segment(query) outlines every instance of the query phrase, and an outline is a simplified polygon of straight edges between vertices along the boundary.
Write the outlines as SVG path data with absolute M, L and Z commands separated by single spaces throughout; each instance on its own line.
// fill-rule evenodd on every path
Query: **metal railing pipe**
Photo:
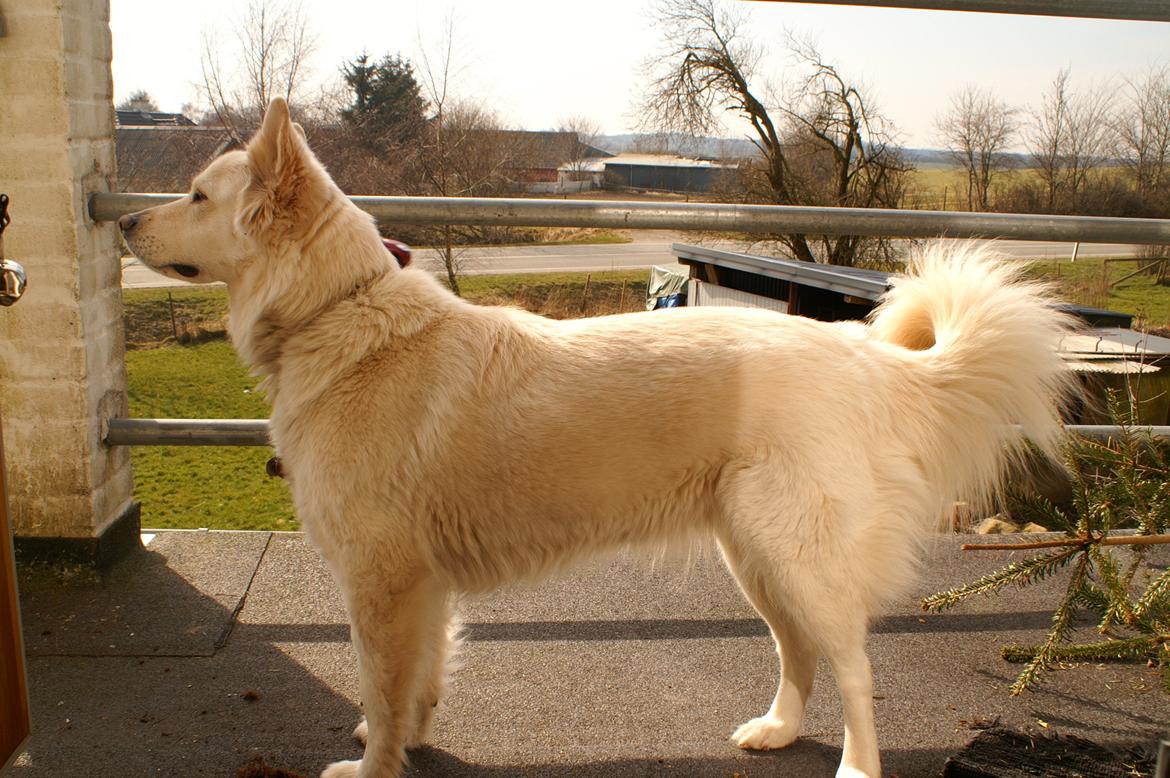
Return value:
M 268 421 L 264 419 L 131 419 L 119 418 L 106 421 L 105 444 L 112 446 L 131 445 L 220 446 L 263 446 L 269 444 Z M 1107 425 L 1067 425 L 1065 430 L 1094 438 L 1105 439 L 1119 433 L 1122 427 Z M 1136 426 L 1128 428 L 1137 434 L 1148 433 L 1156 439 L 1170 439 L 1170 426 Z
M 264 446 L 269 444 L 267 419 L 132 419 L 120 418 L 106 420 L 104 440 L 107 445 L 114 446 L 128 445 L 189 446 Z
M 1136 244 L 1170 244 L 1170 220 L 1102 217 L 765 205 L 503 198 L 383 197 L 359 196 L 350 199 L 384 224 L 427 224 L 618 228 L 879 236 L 895 238 L 999 238 L 1020 240 Z M 119 216 L 182 197 L 175 194 L 96 193 L 90 197 L 90 216 L 96 221 L 115 221 Z
M 808 4 L 836 4 L 930 10 L 983 12 L 993 13 L 1150 21 L 1170 21 L 1170 6 L 1163 0 L 791 0 Z

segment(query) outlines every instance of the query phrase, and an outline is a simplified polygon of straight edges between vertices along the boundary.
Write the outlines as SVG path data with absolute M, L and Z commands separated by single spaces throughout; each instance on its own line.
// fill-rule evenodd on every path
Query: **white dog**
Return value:
M 865 635 L 880 605 L 911 582 L 916 551 L 906 538 L 924 536 L 952 500 L 986 493 L 1025 434 L 1045 450 L 1056 440 L 1066 373 L 1055 347 L 1068 324 L 1039 290 L 975 247 L 931 248 L 917 258 L 869 322 L 830 324 L 758 310 L 699 308 L 558 322 L 510 309 L 468 305 L 421 270 L 397 268 L 370 217 L 347 200 L 312 154 L 283 101 L 275 100 L 246 150 L 226 153 L 195 178 L 190 197 L 120 219 L 132 251 L 158 272 L 229 286 L 232 339 L 241 357 L 262 376 L 272 404 L 271 432 L 305 530 L 335 575 L 351 619 L 368 734 L 363 760 L 331 764 L 324 776 L 398 776 L 407 749 L 425 738 L 448 660 L 451 596 L 549 572 L 589 552 L 712 535 L 745 595 L 769 624 L 780 655 L 782 677 L 771 709 L 734 732 L 734 743 L 748 749 L 781 749 L 797 739 L 819 656 L 829 661 L 843 699 L 845 738 L 839 775 L 880 775 Z M 655 419 L 688 419 L 663 443 Z

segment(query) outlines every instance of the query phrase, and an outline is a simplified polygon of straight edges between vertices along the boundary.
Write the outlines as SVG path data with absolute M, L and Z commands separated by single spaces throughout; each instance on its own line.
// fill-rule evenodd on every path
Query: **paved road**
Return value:
M 653 265 L 676 265 L 671 249 L 672 242 L 687 242 L 684 234 L 654 233 L 650 239 L 639 239 L 623 244 L 468 248 L 461 252 L 460 259 L 467 274 L 493 274 L 539 272 L 594 272 L 608 270 L 648 268 Z M 998 246 L 1004 251 L 1016 258 L 1071 258 L 1073 247 L 1072 243 L 1015 241 L 1001 241 Z M 185 286 L 189 282 L 165 278 L 144 267 L 136 260 L 129 257 L 123 260 L 123 288 Z M 1082 244 L 1078 253 L 1080 257 L 1103 256 L 1130 256 L 1140 250 L 1139 246 L 1108 244 Z M 415 259 L 421 266 L 438 271 L 442 267 L 437 253 L 430 249 L 415 249 Z M 735 249 L 736 245 L 728 243 L 726 248 Z

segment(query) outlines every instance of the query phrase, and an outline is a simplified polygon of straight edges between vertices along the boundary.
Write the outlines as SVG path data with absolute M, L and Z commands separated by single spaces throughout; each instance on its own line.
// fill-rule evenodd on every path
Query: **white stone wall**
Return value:
M 109 0 L 19 0 L 0 3 L 7 34 L 0 38 L 0 191 L 10 194 L 12 223 L 5 234 L 5 254 L 25 265 L 30 283 L 23 299 L 11 308 L 0 309 L 0 397 L 9 481 L 10 513 L 18 536 L 93 538 L 131 506 L 132 479 L 127 448 L 107 449 L 101 443 L 102 419 L 125 414 L 126 393 L 118 244 L 115 225 L 90 222 L 85 205 L 90 193 L 110 190 L 115 171 Z

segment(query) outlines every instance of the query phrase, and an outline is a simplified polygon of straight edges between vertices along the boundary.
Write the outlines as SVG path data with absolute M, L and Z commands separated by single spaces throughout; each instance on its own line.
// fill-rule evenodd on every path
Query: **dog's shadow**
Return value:
M 624 778 L 665 775 L 699 778 L 726 778 L 737 775 L 749 778 L 763 778 L 767 776 L 801 776 L 834 775 L 842 755 L 841 747 L 803 738 L 787 748 L 776 751 L 739 751 L 730 746 L 728 756 L 661 758 L 654 757 L 590 761 L 581 763 L 522 761 L 509 764 L 472 764 L 439 747 L 425 746 L 409 752 L 409 765 L 402 778 L 437 776 L 461 778 L 509 778 L 520 775 L 530 778 Z M 882 749 L 883 773 L 906 778 L 939 775 L 951 749 Z
M 668 774 L 675 776 L 718 776 L 722 778 L 733 775 L 828 775 L 834 772 L 841 757 L 840 748 L 810 740 L 801 740 L 782 751 L 734 752 L 725 757 L 636 758 L 592 761 L 579 763 L 542 763 L 538 761 L 488 765 L 469 763 L 458 756 L 439 747 L 425 746 L 409 752 L 409 766 L 403 778 L 434 776 L 465 778 L 502 778 L 523 775 L 529 778 L 604 778 Z

